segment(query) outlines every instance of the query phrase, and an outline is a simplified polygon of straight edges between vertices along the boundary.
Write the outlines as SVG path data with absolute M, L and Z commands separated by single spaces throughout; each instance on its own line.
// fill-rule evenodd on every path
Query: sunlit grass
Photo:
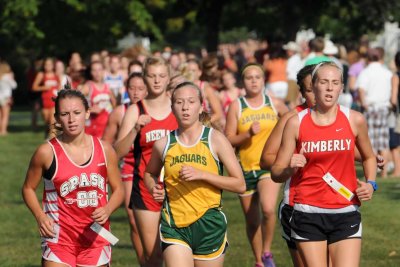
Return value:
M 43 140 L 43 132 L 32 132 L 29 126 L 29 114 L 25 112 L 14 112 L 11 120 L 10 135 L 0 138 L 0 237 L 0 266 L 40 266 L 40 240 L 35 220 L 23 203 L 20 191 L 29 162 L 31 156 L 36 148 Z M 361 266 L 373 267 L 382 266 L 400 266 L 400 244 L 399 240 L 400 226 L 400 179 L 379 180 L 379 189 L 371 202 L 366 203 L 362 206 L 363 226 L 363 246 Z M 239 201 L 236 195 L 224 192 L 224 208 L 228 221 L 228 235 L 230 244 L 226 257 L 225 266 L 240 267 L 255 266 L 252 254 L 245 232 L 244 220 Z M 128 222 L 123 207 L 112 215 L 112 231 L 121 240 L 113 249 L 113 266 L 138 266 L 130 243 Z M 277 224 L 272 251 L 278 267 L 291 266 L 291 261 L 284 242 L 280 236 L 280 230 Z M 41 198 L 41 186 L 37 194 Z

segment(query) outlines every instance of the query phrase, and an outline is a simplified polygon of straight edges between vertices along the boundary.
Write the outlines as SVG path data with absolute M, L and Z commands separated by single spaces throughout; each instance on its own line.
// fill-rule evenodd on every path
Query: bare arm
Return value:
M 36 76 L 33 83 L 32 88 L 33 91 L 45 91 L 49 90 L 49 87 L 47 87 L 44 85 L 39 85 L 43 82 L 44 74 L 43 72 L 39 72 Z
M 260 163 L 260 167 L 265 170 L 266 170 L 270 169 L 276 158 L 282 139 L 284 128 L 286 124 L 290 117 L 294 116 L 297 112 L 294 110 L 292 110 L 281 117 L 278 122 L 275 126 L 270 135 L 267 141 L 264 146 L 261 156 Z
M 120 206 L 124 199 L 124 194 L 125 194 L 118 166 L 118 160 L 115 152 L 111 145 L 105 142 L 102 142 L 104 149 L 106 157 L 107 163 L 107 172 L 108 182 L 111 188 L 112 193 L 107 204 L 104 207 L 96 208 L 91 217 L 100 224 L 104 224 L 108 219 L 111 214 Z
M 118 131 L 121 125 L 123 117 L 123 114 L 124 106 L 121 105 L 117 107 L 110 113 L 108 120 L 102 139 L 103 140 L 111 144 L 113 144 L 116 139 L 117 139 Z
M 296 116 L 292 116 L 287 122 L 284 128 L 282 140 L 276 159 L 271 168 L 271 177 L 274 182 L 278 182 L 280 183 L 284 182 L 289 178 L 296 172 L 298 167 L 303 167 L 301 166 L 293 166 L 291 163 L 292 156 L 294 151 L 296 147 L 297 134 L 299 127 L 299 121 Z
M 213 131 L 212 133 L 211 140 L 212 144 L 219 144 L 213 146 L 214 151 L 217 155 L 219 159 L 224 165 L 228 172 L 229 176 L 222 176 L 215 174 L 199 170 L 193 167 L 189 166 L 183 166 L 180 172 L 180 178 L 186 181 L 202 180 L 218 188 L 229 191 L 239 193 L 244 193 L 246 188 L 241 168 L 237 160 L 234 152 L 232 147 L 229 142 L 223 134 L 217 131 Z
M 231 144 L 235 147 L 239 146 L 244 143 L 247 139 L 251 138 L 251 136 L 255 134 L 254 131 L 252 135 L 251 128 L 248 132 L 240 133 L 237 132 L 238 118 L 239 106 L 238 101 L 233 101 L 230 105 L 228 110 L 226 126 L 225 127 L 225 134 Z
M 222 107 L 217 95 L 215 94 L 214 89 L 213 89 L 206 83 L 204 88 L 205 96 L 207 99 L 210 105 L 211 111 L 212 109 L 211 119 L 211 123 L 216 123 L 220 122 L 223 118 L 223 114 Z
M 131 146 L 132 145 L 137 134 L 135 127 L 138 119 L 138 107 L 135 105 L 130 105 L 126 111 L 119 130 L 117 139 L 114 145 L 118 158 L 122 158 L 124 156 L 128 153 Z
M 153 146 L 151 158 L 146 168 L 144 175 L 144 182 L 147 188 L 152 195 L 155 200 L 161 202 L 164 198 L 164 191 L 161 185 L 157 183 L 162 167 L 163 167 L 162 154 L 167 142 L 167 137 L 165 137 L 156 141 Z
M 88 82 L 87 82 L 81 87 L 81 91 L 83 95 L 87 96 L 89 95 L 89 91 L 90 91 Z
M 391 95 L 391 103 L 393 107 L 397 107 L 398 103 L 398 97 L 399 79 L 398 75 L 393 75 L 391 81 L 392 86 Z
M 113 92 L 110 91 L 109 94 L 111 103 L 113 108 L 115 108 L 117 104 L 117 101 Z
M 36 195 L 36 190 L 42 178 L 43 170 L 48 168 L 50 166 L 53 155 L 50 145 L 44 144 L 37 149 L 31 159 L 30 164 L 27 171 L 25 181 L 22 188 L 22 192 L 23 198 L 27 206 L 30 210 L 34 216 L 37 222 L 39 229 L 41 237 L 55 237 L 55 232 L 53 228 L 55 224 L 53 220 L 46 215 L 42 208 Z
M 349 76 L 348 80 L 348 84 L 350 91 L 354 92 L 354 90 L 355 92 L 357 88 L 356 87 L 356 79 L 358 79 L 354 76 Z
M 367 110 L 368 108 L 367 104 L 366 103 L 366 93 L 364 89 L 360 87 L 361 88 L 358 88 L 359 95 L 360 101 L 360 103 L 364 110 Z
M 376 174 L 377 164 L 376 157 L 373 151 L 368 134 L 368 130 L 366 121 L 363 115 L 355 111 L 351 111 L 350 116 L 350 120 L 353 131 L 356 137 L 356 145 L 360 153 L 365 176 L 367 181 L 376 181 Z M 356 192 L 360 200 L 368 200 L 372 198 L 373 189 L 371 185 L 360 181 L 359 187 Z

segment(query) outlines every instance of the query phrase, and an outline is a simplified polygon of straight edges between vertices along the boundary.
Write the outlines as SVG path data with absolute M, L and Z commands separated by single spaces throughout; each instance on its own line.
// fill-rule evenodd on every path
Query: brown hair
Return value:
M 175 92 L 180 89 L 186 87 L 190 87 L 194 88 L 197 92 L 201 105 L 203 105 L 204 98 L 201 90 L 197 85 L 191 82 L 187 81 L 186 81 L 177 85 L 173 91 L 172 90 L 171 101 L 173 104 L 175 101 Z M 203 111 L 199 116 L 199 121 L 204 125 L 208 127 L 211 127 L 211 118 L 210 114 L 206 112 L 203 109 Z

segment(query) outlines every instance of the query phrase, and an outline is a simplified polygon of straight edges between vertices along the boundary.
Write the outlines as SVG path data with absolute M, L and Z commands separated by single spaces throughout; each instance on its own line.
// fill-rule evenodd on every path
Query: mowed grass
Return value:
M 35 149 L 43 140 L 43 132 L 32 132 L 29 126 L 29 112 L 12 112 L 10 131 L 8 136 L 0 138 L 0 227 L 0 266 L 40 266 L 40 241 L 36 221 L 23 202 L 20 191 L 30 159 Z M 400 266 L 400 179 L 390 178 L 392 179 L 379 180 L 379 190 L 374 196 L 373 200 L 362 205 L 363 223 L 363 244 L 361 262 L 361 266 L 373 267 L 384 266 Z M 230 244 L 226 257 L 225 266 L 240 267 L 255 266 L 251 250 L 246 237 L 244 220 L 239 201 L 235 194 L 224 192 L 224 208 L 228 221 L 228 232 Z M 128 222 L 123 207 L 112 215 L 112 231 L 121 240 L 113 249 L 112 266 L 138 266 L 130 243 Z M 291 266 L 291 261 L 284 242 L 280 236 L 280 230 L 277 223 L 273 245 L 274 258 L 278 267 Z M 41 200 L 42 185 L 37 192 Z

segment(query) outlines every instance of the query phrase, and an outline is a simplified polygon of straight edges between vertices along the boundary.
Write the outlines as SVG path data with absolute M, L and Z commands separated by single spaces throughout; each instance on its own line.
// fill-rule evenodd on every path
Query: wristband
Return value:
M 371 184 L 373 188 L 374 192 L 375 191 L 378 189 L 378 185 L 377 185 L 376 181 L 374 181 L 370 180 L 372 181 L 367 181 L 367 183 Z

